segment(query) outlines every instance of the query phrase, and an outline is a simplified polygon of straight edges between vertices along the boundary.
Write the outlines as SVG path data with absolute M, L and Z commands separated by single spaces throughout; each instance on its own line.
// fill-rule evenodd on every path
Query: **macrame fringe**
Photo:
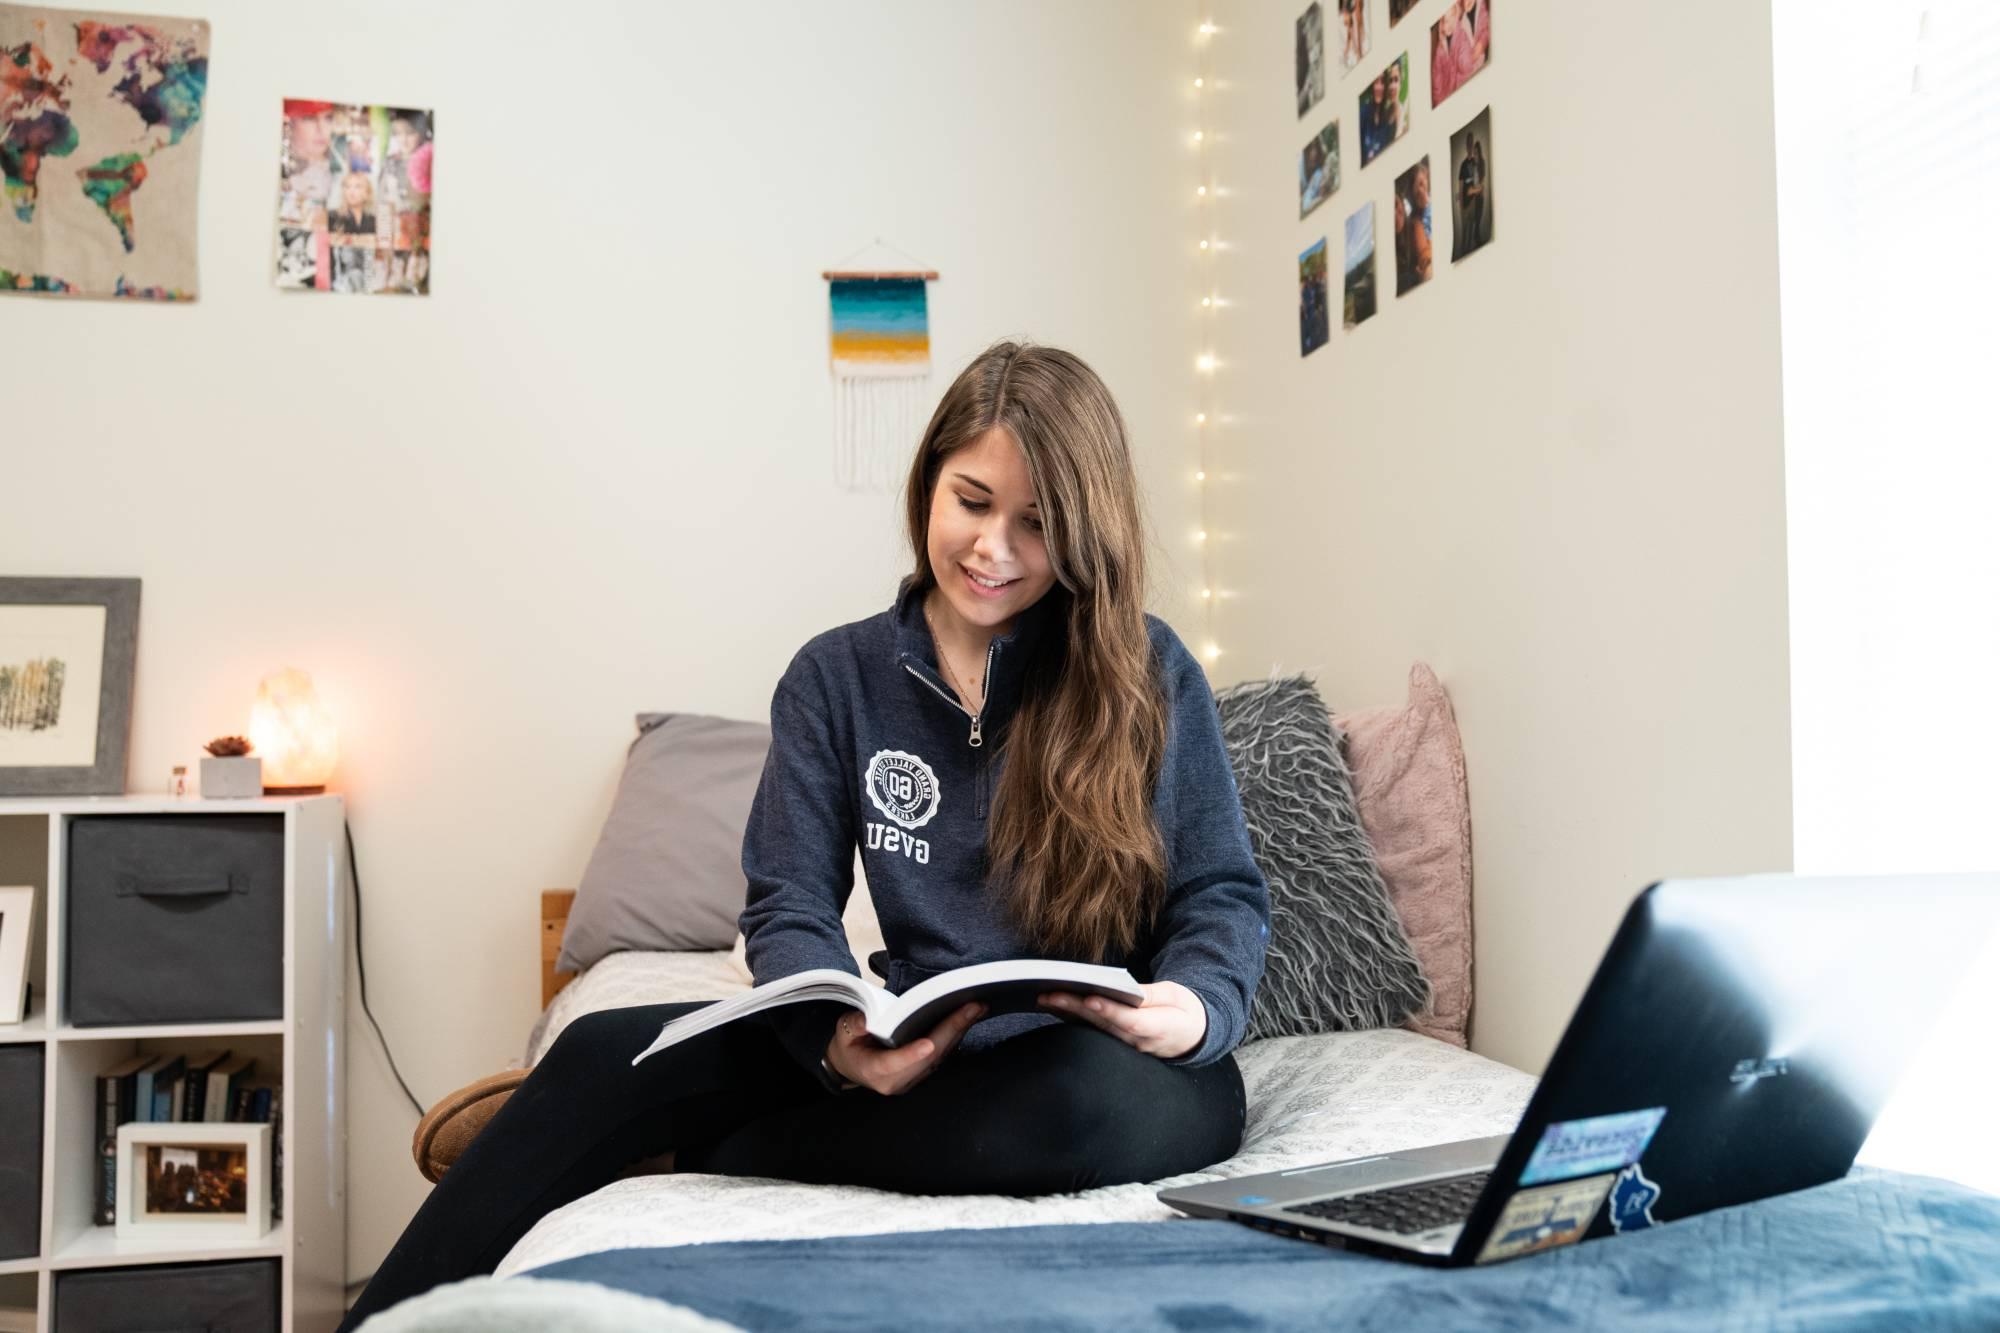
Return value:
M 834 471 L 836 484 L 850 491 L 893 493 L 901 482 L 927 421 L 923 414 L 929 401 L 929 374 L 886 375 L 880 369 L 854 370 L 836 365 L 834 385 Z

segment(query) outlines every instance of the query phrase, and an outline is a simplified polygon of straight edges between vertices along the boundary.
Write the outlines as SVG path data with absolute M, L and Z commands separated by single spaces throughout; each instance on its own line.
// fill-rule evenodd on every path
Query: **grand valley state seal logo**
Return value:
M 876 753 L 867 764 L 864 784 L 871 801 L 887 818 L 906 829 L 917 829 L 928 823 L 937 811 L 940 795 L 938 782 L 930 766 L 919 757 L 902 751 L 884 750 Z

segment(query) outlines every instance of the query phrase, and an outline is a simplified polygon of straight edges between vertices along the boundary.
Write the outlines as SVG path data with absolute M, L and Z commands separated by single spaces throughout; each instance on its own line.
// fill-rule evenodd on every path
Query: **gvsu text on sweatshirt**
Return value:
M 819 634 L 796 653 L 773 694 L 770 748 L 748 820 L 742 860 L 749 891 L 740 923 L 751 973 L 760 984 L 812 967 L 857 972 L 842 923 L 857 845 L 886 947 L 868 961 L 894 994 L 953 967 L 1043 955 L 1013 926 L 987 877 L 987 829 L 1009 723 L 1018 709 L 1025 671 L 1048 635 L 1065 633 L 1066 595 L 1054 588 L 988 646 L 984 707 L 970 714 L 939 673 L 934 644 L 922 614 L 924 588 L 907 579 L 889 611 Z M 1264 965 L 1269 923 L 1268 888 L 1252 854 L 1211 688 L 1191 653 L 1165 621 L 1146 616 L 1155 670 L 1169 708 L 1166 747 L 1151 807 L 1167 856 L 1166 893 L 1150 929 L 1127 956 L 1077 960 L 1126 967 L 1140 982 L 1176 981 L 1200 998 L 1207 1012 L 1207 1030 L 1198 1047 L 1167 1063 L 1198 1066 L 1219 1060 L 1241 1042 Z M 795 1058 L 831 1088 L 820 1062 L 841 1009 L 831 1004 L 791 1005 L 768 1016 Z M 1000 1014 L 974 1025 L 957 1049 L 974 1050 L 1063 1018 L 1053 1013 Z

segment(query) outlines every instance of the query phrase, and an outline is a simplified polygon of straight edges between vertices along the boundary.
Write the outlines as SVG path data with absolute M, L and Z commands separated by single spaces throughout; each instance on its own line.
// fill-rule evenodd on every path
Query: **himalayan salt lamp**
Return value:
M 309 674 L 293 667 L 270 674 L 260 682 L 248 729 L 254 750 L 263 756 L 263 789 L 266 794 L 314 794 L 324 791 L 338 759 L 338 735 L 332 719 L 320 701 Z

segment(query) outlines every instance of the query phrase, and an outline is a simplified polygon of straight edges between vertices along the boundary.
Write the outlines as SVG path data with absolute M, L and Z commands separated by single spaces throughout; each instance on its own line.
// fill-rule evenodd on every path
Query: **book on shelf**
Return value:
M 988 1017 L 1009 1012 L 1048 1012 L 1037 1001 L 1042 992 L 1057 991 L 1100 996 L 1135 1006 L 1144 1001 L 1140 985 L 1125 968 L 1047 959 L 1017 959 L 971 965 L 943 972 L 896 995 L 839 969 L 810 969 L 774 980 L 667 1022 L 652 1043 L 632 1060 L 634 1064 L 668 1047 L 748 1015 L 793 1003 L 830 999 L 860 1011 L 866 1018 L 867 1032 L 888 1047 L 896 1047 L 926 1035 L 956 1008 L 975 1001 L 986 1006 Z
M 206 1118 L 208 1084 L 211 1071 L 230 1057 L 230 1051 L 226 1049 L 204 1051 L 188 1057 L 175 1119 L 185 1122 L 199 1122 Z
M 207 1071 L 207 1087 L 202 1114 L 197 1118 L 204 1121 L 226 1121 L 236 1093 L 256 1063 L 254 1057 L 233 1053 Z
M 135 1077 L 135 1094 L 132 1118 L 139 1121 L 150 1121 L 153 1117 L 152 1113 L 158 1074 L 166 1069 L 168 1062 L 163 1056 L 149 1061 L 146 1067 L 138 1071 Z
M 177 1119 L 175 1112 L 180 1096 L 181 1084 L 185 1074 L 185 1057 L 175 1057 L 168 1067 L 156 1073 L 152 1109 L 149 1119 L 153 1121 L 171 1121 Z
M 283 1141 L 284 1129 L 281 1099 L 273 1097 L 270 1113 L 272 1156 L 270 1179 L 271 1216 L 274 1225 L 283 1218 Z
M 142 1075 L 142 1087 L 145 1080 L 151 1080 L 150 1100 L 142 1099 L 139 1118 L 148 1121 L 168 1121 L 173 1119 L 179 1082 L 185 1074 L 186 1062 L 184 1055 L 174 1054 L 165 1057 L 156 1065 Z
M 99 1225 L 109 1225 L 114 1222 L 117 1161 L 117 1130 L 120 1125 L 137 1119 L 138 1075 L 163 1061 L 157 1054 L 140 1053 L 119 1062 L 97 1076 L 95 1125 L 99 1162 L 94 1184 L 93 1217 Z

